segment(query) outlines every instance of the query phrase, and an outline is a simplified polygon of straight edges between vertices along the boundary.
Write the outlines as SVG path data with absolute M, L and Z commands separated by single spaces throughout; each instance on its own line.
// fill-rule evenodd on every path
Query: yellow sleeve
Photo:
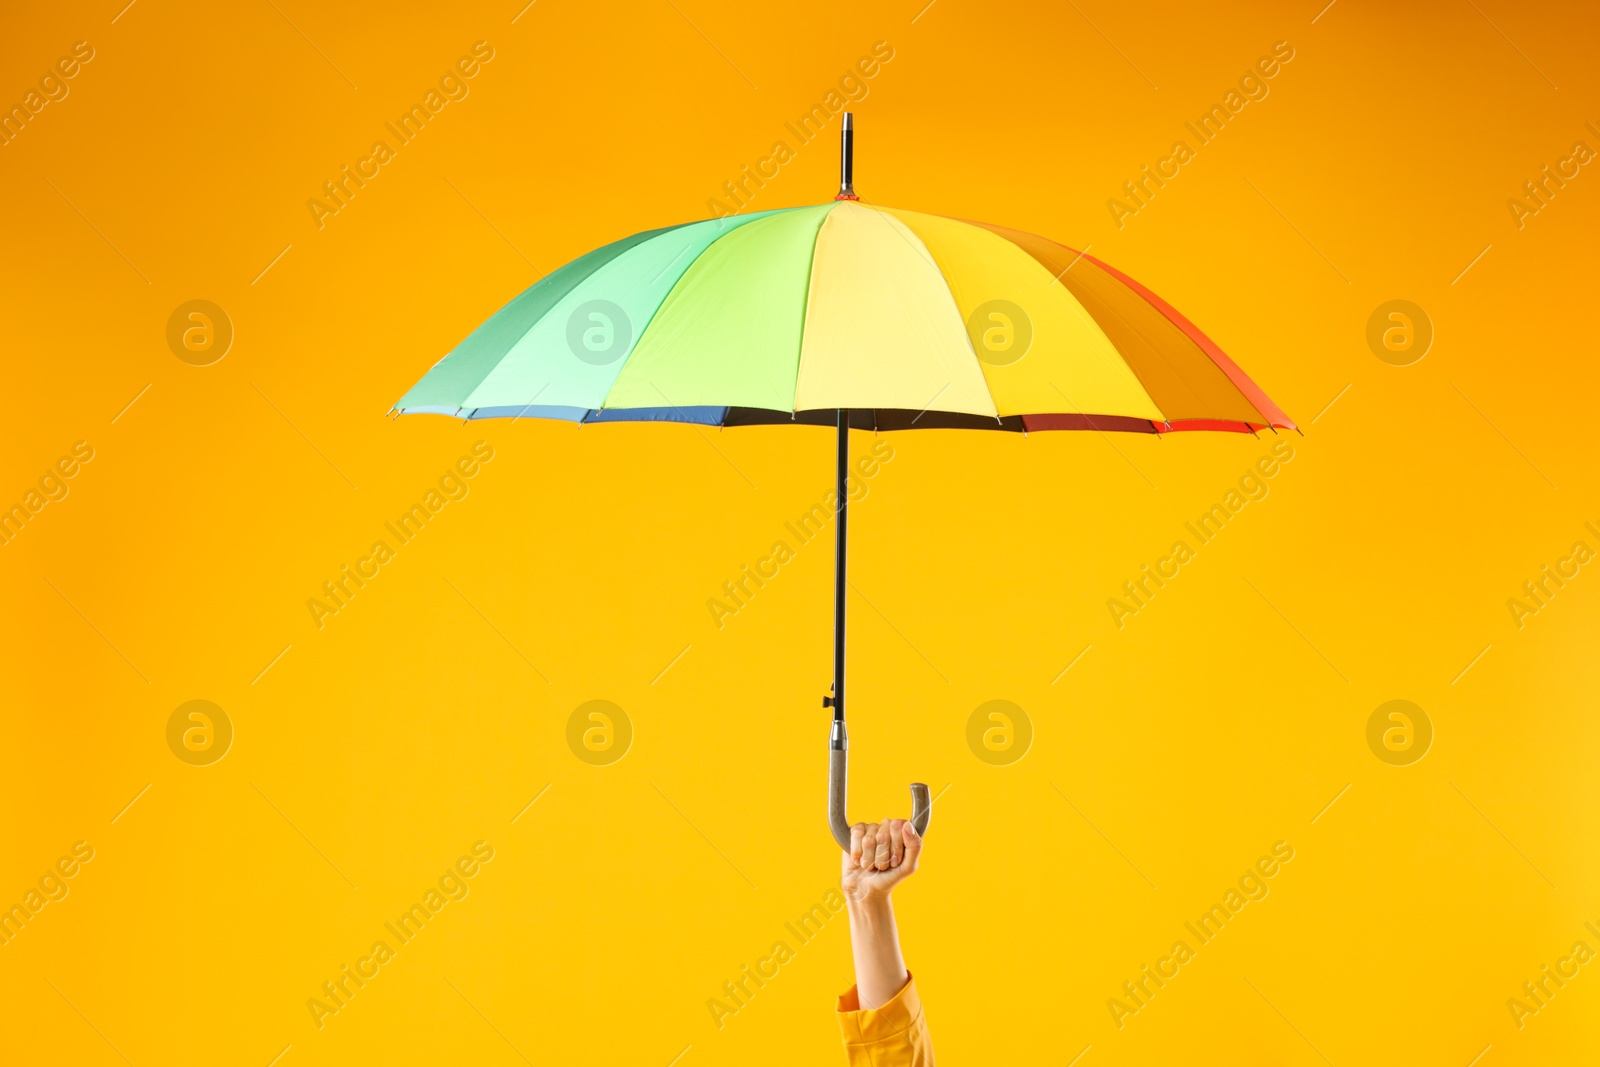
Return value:
M 890 1001 L 878 1009 L 860 1010 L 857 989 L 853 986 L 839 998 L 838 1017 L 850 1067 L 933 1067 L 935 1060 L 930 1037 L 913 979 L 908 979 L 906 986 Z

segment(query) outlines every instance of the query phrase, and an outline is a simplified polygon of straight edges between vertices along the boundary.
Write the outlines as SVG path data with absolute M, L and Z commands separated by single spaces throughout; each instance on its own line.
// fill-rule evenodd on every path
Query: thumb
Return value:
M 915 871 L 923 844 L 923 840 L 908 819 L 903 825 L 902 836 L 904 852 L 901 868 L 906 875 Z

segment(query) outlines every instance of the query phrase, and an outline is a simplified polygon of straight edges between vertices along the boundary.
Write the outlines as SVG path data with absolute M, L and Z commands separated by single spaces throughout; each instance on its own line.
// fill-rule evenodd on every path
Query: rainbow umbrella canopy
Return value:
M 841 408 L 860 429 L 963 428 L 1023 431 L 1091 429 L 1145 432 L 1293 428 L 1294 424 L 1203 332 L 1149 289 L 1094 257 L 1015 229 L 846 200 L 735 216 L 646 231 L 596 249 L 551 273 L 505 305 L 428 372 L 395 406 L 401 413 L 438 413 L 467 418 L 536 417 L 584 422 L 673 421 L 726 426 L 787 422 L 832 422 Z
M 1044 238 L 996 225 L 867 204 L 853 192 L 853 119 L 845 115 L 840 192 L 832 202 L 694 222 L 640 233 L 589 252 L 538 281 L 489 318 L 437 364 L 395 405 L 400 413 L 435 413 L 464 418 L 542 418 L 584 423 L 659 421 L 725 426 L 789 423 L 837 425 L 839 437 L 835 651 L 830 771 L 830 827 L 843 848 L 850 843 L 845 809 L 844 618 L 848 430 L 977 429 L 1020 432 L 1085 429 L 1163 434 L 1191 430 L 1253 431 L 1296 426 L 1210 338 L 1149 289 L 1096 258 Z M 931 811 L 925 787 L 913 784 L 913 823 L 924 832 Z

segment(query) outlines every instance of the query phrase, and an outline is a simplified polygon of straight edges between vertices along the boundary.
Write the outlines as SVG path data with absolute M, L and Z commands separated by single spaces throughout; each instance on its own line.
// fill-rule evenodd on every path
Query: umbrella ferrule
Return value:
M 860 200 L 853 187 L 853 113 L 846 112 L 843 117 L 841 137 L 841 168 L 840 189 L 835 200 Z
M 830 741 L 829 746 L 831 750 L 844 751 L 848 750 L 848 737 L 845 724 L 840 721 L 833 721 L 830 733 Z

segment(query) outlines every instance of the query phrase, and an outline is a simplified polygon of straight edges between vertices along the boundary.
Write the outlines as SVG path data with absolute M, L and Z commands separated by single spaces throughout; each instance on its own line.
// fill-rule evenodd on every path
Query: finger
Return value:
M 902 863 L 904 851 L 904 844 L 903 827 L 907 821 L 898 819 L 892 819 L 885 824 L 888 830 L 890 847 L 890 868 L 898 868 Z
M 915 872 L 923 845 L 923 840 L 910 821 L 904 821 L 901 834 L 904 850 L 902 865 L 906 874 Z
M 860 866 L 863 841 L 866 827 L 862 822 L 852 825 L 850 832 L 850 843 L 849 852 L 851 865 Z
M 861 840 L 858 848 L 854 856 L 855 864 L 860 869 L 870 869 L 875 854 L 877 825 L 870 823 L 857 824 L 861 829 Z
M 873 866 L 878 870 L 888 870 L 891 851 L 889 823 L 879 825 Z

